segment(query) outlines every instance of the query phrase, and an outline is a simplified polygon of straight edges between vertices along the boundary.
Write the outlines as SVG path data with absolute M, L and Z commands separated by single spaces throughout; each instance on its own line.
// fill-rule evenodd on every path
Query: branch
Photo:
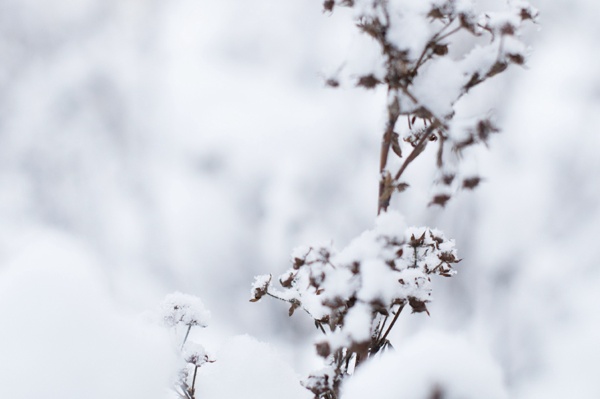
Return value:
M 437 124 L 430 124 L 423 133 L 413 150 L 406 159 L 394 177 L 394 181 L 398 181 L 404 172 L 407 167 L 422 153 L 426 146 L 428 142 L 430 136 L 433 130 L 437 128 Z

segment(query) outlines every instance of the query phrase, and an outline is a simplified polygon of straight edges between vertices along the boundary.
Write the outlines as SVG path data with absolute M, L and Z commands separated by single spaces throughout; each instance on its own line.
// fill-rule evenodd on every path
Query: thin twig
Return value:
M 462 28 L 463 27 L 459 26 L 457 27 L 451 31 L 435 39 L 438 42 L 445 39 L 454 34 L 460 31 Z
M 392 329 L 405 305 L 403 304 L 401 304 L 396 312 L 396 313 L 391 323 L 387 329 L 385 333 L 381 339 L 380 343 L 385 341 L 387 338 L 387 337 Z
M 195 366 L 194 373 L 193 377 L 192 384 L 190 391 L 192 398 L 195 398 L 195 383 L 196 381 L 197 371 L 199 367 L 197 366 Z
M 188 330 L 187 328 L 186 334 L 183 340 L 180 350 L 183 350 L 185 344 L 189 336 L 192 327 L 191 323 L 189 326 L 188 324 Z
M 381 338 L 381 335 L 385 327 L 385 323 L 386 324 L 389 317 L 389 315 L 386 315 L 382 323 L 381 322 L 379 327 L 378 325 L 378 330 L 379 330 L 376 338 L 376 342 L 379 342 Z
M 394 180 L 399 180 L 403 173 L 410 163 L 420 155 L 426 146 L 428 142 L 430 135 L 434 129 L 434 125 L 432 124 L 425 130 L 413 150 L 407 157 L 398 171 L 394 177 Z
M 271 297 L 287 303 L 293 303 L 289 300 L 287 300 L 278 296 L 275 295 L 269 292 L 268 292 L 265 294 Z M 306 308 L 301 305 L 300 304 L 299 308 L 306 312 L 310 317 L 317 321 L 319 321 L 319 319 L 315 318 Z
M 440 37 L 440 35 L 455 21 L 452 18 L 441 30 L 432 37 L 424 48 L 413 68 L 411 71 L 411 75 L 415 74 L 418 69 L 430 58 L 424 59 L 432 45 L 444 38 L 445 38 L 459 30 L 460 30 L 460 26 L 451 32 L 445 35 Z

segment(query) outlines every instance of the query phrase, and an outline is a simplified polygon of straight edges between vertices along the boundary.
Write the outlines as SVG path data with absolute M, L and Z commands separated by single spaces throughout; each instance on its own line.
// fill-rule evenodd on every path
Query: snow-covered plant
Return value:
M 195 399 L 195 387 L 197 372 L 199 367 L 208 362 L 213 362 L 214 360 L 206 351 L 203 346 L 198 343 L 189 340 L 189 336 L 192 328 L 196 326 L 201 328 L 207 327 L 210 319 L 210 313 L 199 298 L 191 295 L 176 292 L 166 296 L 161 305 L 159 311 L 159 317 L 165 326 L 173 329 L 176 335 L 180 336 L 184 334 L 181 344 L 177 344 L 180 352 L 183 365 L 178 374 L 178 380 L 175 386 L 175 390 L 180 398 L 189 399 Z
M 368 89 L 385 86 L 387 90 L 387 118 L 383 136 L 380 163 L 379 212 L 387 210 L 393 193 L 407 189 L 407 184 L 400 181 L 406 169 L 425 149 L 430 142 L 437 142 L 436 163 L 440 173 L 436 181 L 438 187 L 430 203 L 444 206 L 458 188 L 473 189 L 481 181 L 477 176 L 461 173 L 459 161 L 467 148 L 480 143 L 487 144 L 489 137 L 498 130 L 488 115 L 472 118 L 456 118 L 456 103 L 474 88 L 490 78 L 504 72 L 510 64 L 523 65 L 526 59 L 526 45 L 518 38 L 522 23 L 536 19 L 538 12 L 525 1 L 512 0 L 504 11 L 477 13 L 473 0 L 325 0 L 324 9 L 332 12 L 336 6 L 352 7 L 355 22 L 358 28 L 372 39 L 368 47 L 360 47 L 346 66 L 346 75 L 327 78 L 329 86 L 336 87 L 349 81 Z M 471 36 L 470 40 L 461 40 L 461 50 L 453 51 L 453 39 L 467 38 Z
M 302 309 L 312 317 L 316 326 L 326 335 L 316 343 L 317 353 L 328 361 L 328 367 L 310 376 L 303 384 L 318 397 L 329 397 L 338 392 L 341 381 L 357 364 L 390 345 L 388 335 L 405 306 L 409 306 L 413 312 L 427 312 L 426 303 L 430 301 L 431 293 L 430 275 L 452 276 L 454 272 L 452 265 L 459 262 L 452 240 L 447 240 L 441 232 L 427 228 L 407 228 L 398 212 L 390 211 L 379 216 L 375 228 L 365 232 L 339 252 L 328 246 L 298 248 L 294 251 L 292 268 L 279 277 L 280 289 L 271 284 L 272 275 L 257 277 L 253 290 L 253 302 L 266 295 L 288 302 L 290 316 L 298 309 Z
M 444 206 L 458 189 L 473 189 L 480 183 L 480 176 L 461 170 L 461 162 L 468 148 L 478 144 L 487 145 L 489 136 L 499 130 L 488 115 L 468 119 L 457 117 L 456 104 L 475 87 L 506 70 L 510 64 L 524 65 L 527 47 L 518 39 L 522 23 L 537 18 L 537 11 L 525 1 L 510 1 L 504 11 L 478 13 L 473 2 L 468 0 L 325 0 L 324 9 L 331 13 L 339 6 L 351 7 L 355 24 L 371 40 L 370 47 L 356 55 L 360 65 L 348 63 L 349 75 L 329 77 L 326 82 L 330 87 L 338 87 L 350 78 L 356 86 L 373 89 L 383 86 L 387 89 L 386 120 L 381 147 L 379 171 L 378 217 L 375 228 L 365 232 L 339 252 L 329 245 L 298 248 L 292 255 L 292 268 L 274 281 L 272 275 L 259 276 L 253 285 L 251 302 L 268 296 L 290 303 L 289 316 L 299 308 L 312 317 L 316 326 L 324 335 L 316 341 L 316 352 L 325 359 L 328 366 L 305 379 L 304 384 L 318 398 L 334 399 L 339 397 L 341 382 L 363 361 L 390 345 L 388 337 L 402 310 L 407 306 L 414 312 L 426 312 L 431 295 L 430 276 L 435 274 L 448 277 L 455 273 L 453 265 L 459 262 L 453 241 L 446 239 L 440 231 L 426 227 L 407 228 L 400 213 L 388 211 L 393 195 L 407 189 L 408 183 L 402 180 L 407 167 L 424 152 L 429 143 L 436 142 L 437 175 L 430 205 Z M 453 39 L 473 37 L 461 42 L 463 51 L 453 51 Z

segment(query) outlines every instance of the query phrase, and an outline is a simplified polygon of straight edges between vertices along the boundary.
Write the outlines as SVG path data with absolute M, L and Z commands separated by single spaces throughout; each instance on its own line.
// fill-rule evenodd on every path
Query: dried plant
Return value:
M 481 181 L 481 177 L 461 171 L 461 161 L 468 148 L 480 144 L 487 145 L 489 137 L 499 131 L 489 116 L 465 120 L 456 117 L 455 104 L 475 87 L 506 70 L 510 64 L 524 65 L 527 47 L 518 38 L 523 22 L 536 20 L 537 11 L 525 1 L 511 1 L 505 11 L 478 14 L 472 2 L 466 0 L 324 0 L 324 10 L 332 13 L 339 6 L 353 8 L 356 26 L 379 48 L 369 70 L 352 75 L 354 84 L 369 90 L 382 86 L 387 90 L 386 121 L 380 153 L 377 227 L 362 234 L 339 252 L 327 245 L 298 248 L 292 256 L 292 268 L 279 277 L 276 285 L 271 274 L 257 277 L 252 289 L 252 302 L 267 296 L 288 302 L 290 317 L 299 309 L 307 313 L 324 336 L 318 339 L 315 345 L 318 354 L 326 360 L 326 367 L 310 375 L 303 383 L 317 398 L 334 399 L 339 397 L 340 384 L 361 362 L 391 345 L 388 338 L 402 310 L 408 306 L 413 312 L 426 312 L 431 293 L 430 275 L 453 276 L 453 266 L 459 262 L 453 241 L 446 239 L 440 231 L 426 227 L 408 228 L 399 213 L 389 210 L 392 196 L 407 189 L 409 184 L 402 180 L 406 170 L 430 143 L 435 143 L 437 174 L 434 182 L 435 190 L 429 204 L 443 207 L 458 189 L 475 189 Z M 453 40 L 465 33 L 475 38 L 470 49 L 459 56 L 451 55 Z M 338 77 L 328 77 L 325 84 L 334 88 L 345 83 Z
M 159 317 L 165 326 L 173 329 L 176 333 L 182 329 L 184 336 L 180 345 L 179 349 L 184 365 L 180 370 L 178 376 L 178 380 L 175 386 L 175 390 L 179 397 L 183 399 L 196 399 L 195 385 L 198 368 L 207 363 L 215 362 L 214 360 L 206 351 L 203 346 L 195 342 L 190 342 L 189 337 L 192 327 L 207 327 L 210 317 L 210 313 L 205 307 L 200 299 L 191 295 L 176 292 L 166 296 L 161 305 L 159 311 Z

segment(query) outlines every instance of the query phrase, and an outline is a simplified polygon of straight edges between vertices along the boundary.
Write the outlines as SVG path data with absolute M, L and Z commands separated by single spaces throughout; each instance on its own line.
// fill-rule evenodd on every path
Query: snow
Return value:
M 94 399 L 143 397 L 161 399 L 165 398 L 170 381 L 175 371 L 176 363 L 168 335 L 161 327 L 147 323 L 124 309 L 109 297 L 110 288 L 100 271 L 102 266 L 95 263 L 93 253 L 77 242 L 56 232 L 45 231 L 30 236 L 23 248 L 14 253 L 11 261 L 0 270 L 0 313 L 4 326 L 0 332 L 0 398 L 75 398 L 83 396 Z
M 398 278 L 390 278 L 390 267 L 381 260 L 374 259 L 363 262 L 361 269 L 361 287 L 357 294 L 360 300 L 367 302 L 374 300 L 380 300 L 384 303 L 391 303 L 398 293 Z
M 426 104 L 429 110 L 435 115 L 441 118 L 452 113 L 454 104 L 462 93 L 462 87 L 466 84 L 470 77 L 464 71 L 461 64 L 446 58 L 442 58 L 426 65 L 422 72 L 415 79 L 414 84 L 413 95 L 418 99 L 420 104 Z
M 390 18 L 392 22 L 387 33 L 387 39 L 401 51 L 407 51 L 409 56 L 414 59 L 418 58 L 423 49 L 432 36 L 432 25 L 425 17 L 429 10 L 427 2 L 418 2 L 403 0 L 395 0 L 390 2 L 391 9 Z
M 197 397 L 205 399 L 242 398 L 246 399 L 279 399 L 283 397 L 293 399 L 309 399 L 313 396 L 300 385 L 300 380 L 291 367 L 278 354 L 276 348 L 245 335 L 235 337 L 226 342 L 218 352 L 216 356 L 218 360 L 214 363 L 200 368 L 198 373 L 197 388 Z
M 423 332 L 396 347 L 396 351 L 390 351 L 369 361 L 356 371 L 355 375 L 343 384 L 341 399 L 356 399 L 368 397 L 376 397 L 380 399 L 394 399 L 400 397 L 407 399 L 430 399 L 437 390 L 442 398 L 455 399 L 503 399 L 508 398 L 504 385 L 501 370 L 484 348 L 479 347 L 471 343 L 463 336 L 437 332 Z

